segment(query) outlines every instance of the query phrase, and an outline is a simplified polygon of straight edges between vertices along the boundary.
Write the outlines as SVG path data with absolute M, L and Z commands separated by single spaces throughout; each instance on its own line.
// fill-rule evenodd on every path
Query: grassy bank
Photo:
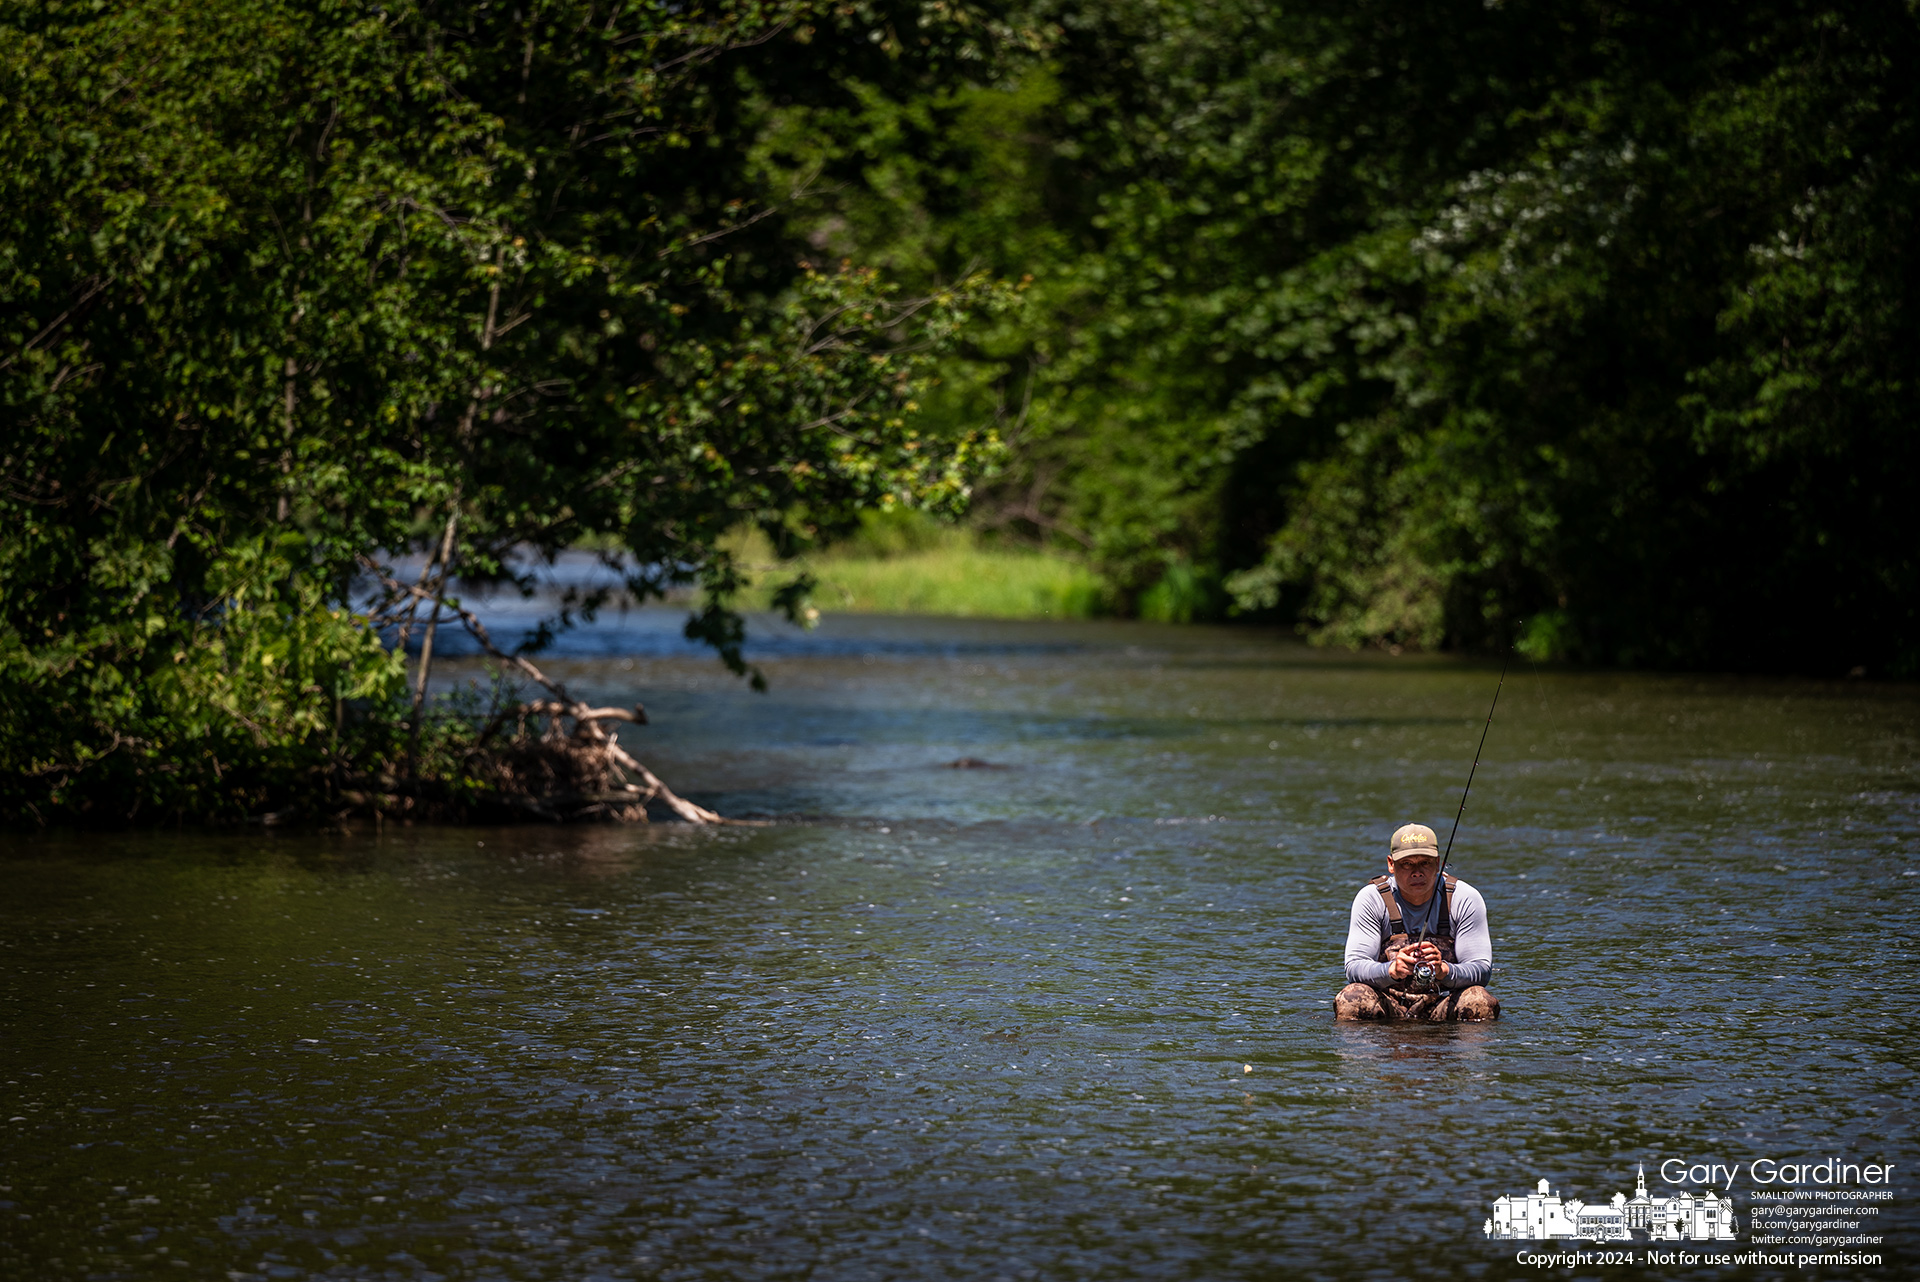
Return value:
M 811 566 L 820 583 L 813 600 L 822 611 L 928 614 L 987 617 L 1088 617 L 1100 612 L 1104 589 L 1099 579 L 1081 566 L 1037 553 L 962 547 L 885 558 L 825 558 Z
M 753 572 L 755 587 L 742 604 L 764 609 L 774 588 L 804 570 L 819 582 L 812 601 L 822 612 L 923 614 L 965 617 L 1032 618 L 1082 618 L 1108 612 L 1108 590 L 1099 577 L 1079 563 L 1041 552 L 986 544 L 970 531 L 875 518 L 861 535 L 828 551 L 788 561 L 775 559 L 770 545 L 757 533 L 740 537 L 733 550 Z

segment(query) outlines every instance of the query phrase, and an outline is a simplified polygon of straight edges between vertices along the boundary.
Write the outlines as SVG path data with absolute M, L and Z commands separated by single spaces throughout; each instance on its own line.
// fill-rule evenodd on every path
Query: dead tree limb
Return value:
M 432 592 L 433 605 L 423 637 L 416 684 L 412 705 L 416 716 L 425 699 L 432 661 L 433 649 L 440 613 L 442 596 L 449 578 L 452 552 L 458 517 L 458 502 L 450 512 L 436 557 L 439 570 Z

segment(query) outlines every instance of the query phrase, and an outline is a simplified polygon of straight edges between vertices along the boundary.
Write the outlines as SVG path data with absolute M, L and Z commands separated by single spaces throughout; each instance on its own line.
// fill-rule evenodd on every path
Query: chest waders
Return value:
M 1382 1001 L 1397 1019 L 1427 1019 L 1435 1009 L 1447 1005 L 1456 995 L 1453 989 L 1415 989 L 1410 978 L 1406 980 L 1390 980 L 1374 986 Z M 1368 882 L 1381 894 L 1387 922 L 1376 961 L 1389 962 L 1392 954 L 1414 940 L 1405 927 L 1399 903 L 1394 894 L 1390 877 L 1384 874 Z M 1444 881 L 1435 929 L 1426 935 L 1426 941 L 1435 945 L 1450 968 L 1456 961 L 1451 907 L 1458 878 L 1447 874 Z

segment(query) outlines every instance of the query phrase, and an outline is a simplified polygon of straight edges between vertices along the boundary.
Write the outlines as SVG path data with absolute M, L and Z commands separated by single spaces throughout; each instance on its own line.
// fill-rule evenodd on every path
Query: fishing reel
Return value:
M 1438 971 L 1435 965 L 1424 960 L 1413 963 L 1412 972 L 1403 983 L 1405 988 L 1416 991 L 1435 991 L 1439 987 L 1438 978 Z

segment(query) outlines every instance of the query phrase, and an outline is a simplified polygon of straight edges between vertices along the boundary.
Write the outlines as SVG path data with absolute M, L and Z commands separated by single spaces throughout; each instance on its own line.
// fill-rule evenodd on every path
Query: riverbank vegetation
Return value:
M 839 112 L 796 114 L 768 151 L 794 173 L 837 154 L 866 155 L 881 180 L 822 201 L 810 232 L 832 247 L 910 279 L 977 263 L 1034 279 L 1021 314 L 1001 318 L 947 365 L 938 413 L 999 419 L 1011 448 L 1010 464 L 974 503 L 975 518 L 1088 556 L 1126 604 L 1207 617 L 1252 613 L 1293 623 L 1323 643 L 1521 648 L 1585 662 L 1896 674 L 1920 672 L 1920 559 L 1894 483 L 1920 460 L 1914 221 L 1920 193 L 1916 14 L 1907 3 L 1439 3 L 1101 0 L 1042 4 L 1050 43 L 1000 81 L 899 102 L 873 93 Z
M 790 560 L 778 558 L 771 543 L 756 527 L 739 530 L 728 548 L 749 583 L 739 600 L 760 609 L 774 609 L 777 586 L 804 574 L 812 581 L 812 607 L 825 612 L 909 614 L 996 618 L 1085 618 L 1114 612 L 1107 586 L 1082 561 L 1010 540 L 984 538 L 970 526 L 939 522 L 914 509 L 865 513 L 861 528 L 827 547 Z
M 1585 662 L 1909 674 L 1920 670 L 1920 549 L 1896 495 L 1920 458 L 1914 219 L 1920 204 L 1919 19 L 1901 1 L 1713 3 L 1043 0 L 1026 3 L 350 3 L 345 0 L 145 0 L 100 8 L 42 1 L 0 15 L 0 812 L 28 820 L 454 812 L 513 796 L 554 813 L 628 813 L 652 799 L 698 819 L 614 737 L 644 712 L 587 707 L 533 661 L 544 637 L 486 639 L 507 683 L 462 705 L 425 698 L 437 629 L 478 626 L 455 592 L 571 546 L 599 548 L 635 598 L 697 588 L 691 631 L 744 674 L 736 529 L 755 527 L 788 575 L 752 589 L 799 616 L 817 593 L 997 610 L 1015 599 L 1171 619 L 1253 617 L 1290 623 L 1325 644 L 1520 649 Z M 872 511 L 969 513 L 974 532 L 878 557 L 831 550 Z M 562 601 L 555 627 L 598 607 L 591 593 Z
M 644 712 L 589 707 L 460 608 L 452 589 L 592 538 L 638 598 L 696 582 L 707 600 L 687 626 L 743 674 L 736 570 L 720 539 L 744 519 L 790 547 L 852 527 L 860 510 L 893 503 L 956 511 L 993 436 L 916 417 L 932 362 L 975 313 L 1009 292 L 965 275 L 911 294 L 869 269 L 807 254 L 773 214 L 814 178 L 770 191 L 752 169 L 752 143 L 768 100 L 802 106 L 853 77 L 909 96 L 1005 34 L 966 21 L 921 23 L 911 55 L 874 45 L 872 19 L 816 5 L 440 6 L 189 0 L 96 8 L 44 3 L 10 9 L 0 47 L 0 348 L 7 534 L 0 546 L 0 811 L 30 819 L 313 815 L 358 808 L 453 815 L 503 790 L 551 811 L 632 813 L 651 801 L 702 819 L 628 756 L 613 732 Z M 435 705 L 424 698 L 437 630 L 469 628 L 512 683 L 487 705 Z M 803 607 L 804 580 L 773 593 L 782 608 Z M 561 621 L 597 606 L 592 594 L 564 601 Z

